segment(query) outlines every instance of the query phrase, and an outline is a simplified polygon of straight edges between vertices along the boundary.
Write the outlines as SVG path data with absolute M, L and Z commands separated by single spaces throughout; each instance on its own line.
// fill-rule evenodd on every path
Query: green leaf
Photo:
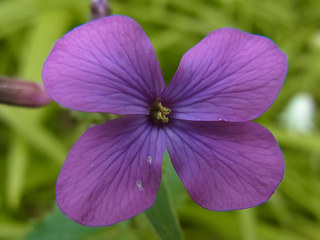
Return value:
M 113 226 L 107 227 L 89 227 L 81 225 L 77 223 L 70 219 L 66 218 L 64 214 L 56 207 L 56 210 L 44 220 L 34 225 L 33 229 L 25 238 L 25 240 L 86 240 L 131 240 L 135 239 L 133 234 L 128 228 L 126 223 L 117 224 Z
M 181 240 L 183 239 L 181 231 L 179 224 L 178 219 L 171 205 L 170 199 L 166 185 L 163 180 L 160 186 L 155 203 L 152 207 L 145 212 L 145 214 L 151 224 L 158 235 L 162 240 Z
M 49 240 L 57 240 L 55 239 L 64 240 L 77 240 L 84 239 L 88 236 L 100 230 L 99 229 L 87 227 L 85 227 L 72 221 L 71 219 L 68 219 L 57 209 L 53 214 L 43 221 L 35 225 L 34 230 L 27 235 L 26 240 L 40 240 L 44 239 Z

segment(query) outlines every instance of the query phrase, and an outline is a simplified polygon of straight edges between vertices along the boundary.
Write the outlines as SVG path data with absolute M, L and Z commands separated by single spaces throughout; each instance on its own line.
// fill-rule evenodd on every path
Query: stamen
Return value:
M 161 102 L 157 101 L 151 105 L 151 106 L 149 110 L 149 115 L 152 120 L 156 123 L 160 123 L 160 122 L 164 123 L 168 123 L 169 119 L 167 116 L 168 115 L 171 113 L 171 109 L 170 109 L 166 107 L 162 106 Z

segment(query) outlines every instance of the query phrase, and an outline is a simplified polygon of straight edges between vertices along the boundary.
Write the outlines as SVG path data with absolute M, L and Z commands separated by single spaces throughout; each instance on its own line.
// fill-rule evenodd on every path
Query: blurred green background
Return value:
M 113 13 L 127 15 L 137 20 L 145 30 L 152 42 L 159 59 L 166 81 L 170 81 L 184 52 L 193 46 L 214 29 L 227 26 L 239 28 L 245 31 L 270 37 L 289 57 L 289 70 L 286 81 L 278 98 L 269 110 L 256 121 L 272 130 L 283 151 L 286 161 L 286 170 L 283 182 L 268 202 L 252 209 L 228 212 L 211 212 L 200 207 L 192 201 L 174 172 L 167 154 L 164 160 L 163 180 L 168 183 L 169 202 L 165 204 L 171 204 L 174 212 L 169 218 L 177 217 L 185 239 L 257 240 L 320 240 L 320 135 L 318 130 L 320 125 L 319 111 L 320 99 L 320 1 L 316 0 L 112 0 L 110 4 Z M 155 230 L 160 223 L 149 221 L 152 211 L 108 228 L 90 228 L 79 225 L 66 218 L 55 205 L 55 181 L 69 149 L 90 124 L 102 122 L 107 116 L 74 112 L 54 104 L 38 109 L 30 109 L 0 105 L 0 239 L 54 240 L 151 239 L 159 239 Z M 88 21 L 89 11 L 89 0 L 0 0 L 0 74 L 40 82 L 42 65 L 57 39 L 74 27 Z M 169 239 L 176 237 L 161 237 Z

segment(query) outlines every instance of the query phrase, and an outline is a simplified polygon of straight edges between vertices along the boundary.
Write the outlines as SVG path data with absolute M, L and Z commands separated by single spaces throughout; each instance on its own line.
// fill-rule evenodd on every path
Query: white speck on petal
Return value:
M 141 192 L 142 191 L 143 191 L 142 183 L 140 179 L 137 179 L 136 184 Z
M 152 161 L 152 157 L 150 156 L 148 156 L 147 161 L 150 165 Z
M 219 118 L 218 121 L 223 122 L 227 121 L 226 120 L 222 118 Z

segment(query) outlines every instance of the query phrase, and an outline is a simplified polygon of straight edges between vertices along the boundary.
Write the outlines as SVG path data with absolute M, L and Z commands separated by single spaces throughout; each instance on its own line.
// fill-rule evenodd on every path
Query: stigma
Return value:
M 171 113 L 171 109 L 168 108 L 163 106 L 162 105 L 160 101 L 155 101 L 151 106 L 149 109 L 149 116 L 151 120 L 155 123 L 167 123 L 169 122 L 169 118 L 167 116 Z

